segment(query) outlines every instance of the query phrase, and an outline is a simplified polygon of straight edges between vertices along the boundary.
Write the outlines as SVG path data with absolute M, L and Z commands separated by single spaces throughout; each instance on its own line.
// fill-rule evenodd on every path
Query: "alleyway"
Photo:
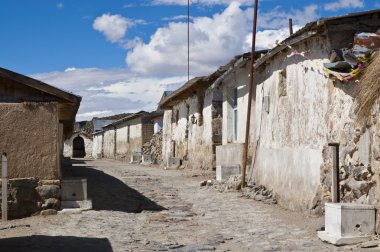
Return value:
M 202 178 L 180 171 L 164 170 L 160 168 L 132 165 L 112 160 L 77 160 L 72 168 L 65 172 L 72 176 L 88 176 L 88 192 L 93 201 L 93 210 L 75 214 L 63 214 L 45 217 L 37 216 L 19 220 L 14 220 L 5 225 L 1 224 L 0 237 L 0 251 L 7 251 L 168 251 L 212 251 L 330 251 L 336 248 L 318 240 L 315 230 L 324 221 L 320 218 L 311 218 L 283 210 L 278 206 L 271 206 L 240 197 L 239 192 L 219 193 L 212 189 L 198 187 Z M 3 228 L 12 224 L 14 228 Z

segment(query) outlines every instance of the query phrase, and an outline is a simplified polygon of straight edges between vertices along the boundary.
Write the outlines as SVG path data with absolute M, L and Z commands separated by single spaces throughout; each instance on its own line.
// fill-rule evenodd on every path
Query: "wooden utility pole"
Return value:
M 255 0 L 254 10 L 253 23 L 252 37 L 251 60 L 249 80 L 249 89 L 248 100 L 247 117 L 246 124 L 245 141 L 243 149 L 242 172 L 242 176 L 241 187 L 245 187 L 247 159 L 249 140 L 250 128 L 251 112 L 252 100 L 253 94 L 256 94 L 256 85 L 254 84 L 254 80 L 253 76 L 254 72 L 254 59 L 256 39 L 257 18 L 258 8 L 258 0 Z

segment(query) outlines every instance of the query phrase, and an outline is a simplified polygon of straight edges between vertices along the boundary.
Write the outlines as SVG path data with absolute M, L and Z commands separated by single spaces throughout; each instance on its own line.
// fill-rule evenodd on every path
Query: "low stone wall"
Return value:
M 8 218 L 11 219 L 21 218 L 39 214 L 44 215 L 55 214 L 60 208 L 60 197 L 61 193 L 60 184 L 60 180 L 39 180 L 36 178 L 19 178 L 15 179 L 11 179 L 8 183 Z

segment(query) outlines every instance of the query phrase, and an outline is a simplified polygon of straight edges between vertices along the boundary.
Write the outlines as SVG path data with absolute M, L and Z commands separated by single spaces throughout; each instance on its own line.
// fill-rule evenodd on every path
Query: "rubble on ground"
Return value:
M 152 159 L 153 163 L 160 164 L 162 163 L 162 128 L 161 130 L 153 135 L 151 140 L 143 145 L 142 150 L 142 154 L 145 154 L 152 155 Z
M 265 188 L 264 186 L 260 185 L 249 184 L 242 188 L 241 187 L 241 175 L 234 175 L 225 180 L 220 181 L 214 180 L 204 180 L 200 182 L 200 187 L 205 187 L 212 188 L 220 192 L 239 191 L 241 190 L 243 196 L 249 199 L 253 199 L 256 201 L 260 201 L 266 204 L 277 204 L 277 201 L 272 191 Z

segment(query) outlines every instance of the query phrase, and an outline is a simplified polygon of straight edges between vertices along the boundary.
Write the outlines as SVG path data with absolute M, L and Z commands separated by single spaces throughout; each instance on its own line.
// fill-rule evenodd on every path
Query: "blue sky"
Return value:
M 186 80 L 186 20 L 182 17 L 187 13 L 186 0 L 136 0 L 132 1 L 120 0 L 64 0 L 60 1 L 46 0 L 2 0 L 0 7 L 0 28 L 2 32 L 0 43 L 0 66 L 38 79 L 83 96 L 83 100 L 77 120 L 89 119 L 93 116 L 102 116 L 116 113 L 131 112 L 143 109 L 154 110 L 163 90 L 176 88 Z M 193 0 L 191 8 L 191 75 L 195 76 L 208 74 L 237 54 L 249 51 L 252 6 L 253 1 L 243 0 L 232 1 L 226 0 Z M 309 22 L 319 18 L 372 9 L 380 8 L 380 0 L 325 0 L 321 1 L 301 0 L 287 1 L 271 0 L 261 0 L 259 8 L 259 21 L 258 48 L 269 48 L 274 46 L 274 41 L 287 38 L 287 18 L 294 18 L 295 30 Z

